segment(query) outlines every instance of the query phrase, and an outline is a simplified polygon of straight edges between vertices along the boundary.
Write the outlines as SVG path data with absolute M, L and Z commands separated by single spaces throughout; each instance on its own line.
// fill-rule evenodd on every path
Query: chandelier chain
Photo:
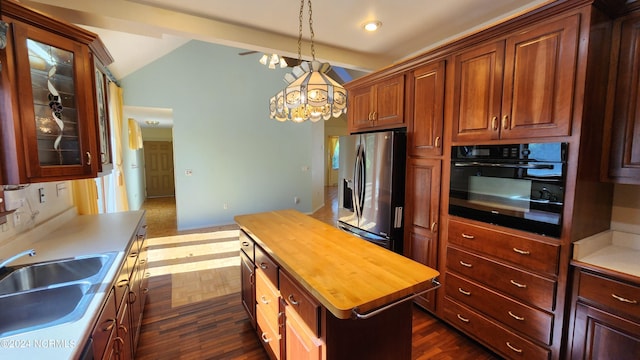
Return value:
M 299 21 L 298 52 L 298 58 L 299 64 L 302 60 L 302 44 L 303 28 L 304 4 L 305 0 L 301 0 L 300 8 L 299 13 Z M 313 19 L 312 15 L 313 13 L 311 0 L 308 0 L 308 6 L 310 38 L 310 46 L 311 50 L 312 60 L 316 61 L 315 55 L 315 51 L 314 40 L 315 34 L 313 28 Z
M 303 22 L 303 18 L 304 0 L 301 0 L 300 8 L 299 13 L 299 26 L 298 47 L 298 62 L 301 63 L 302 59 L 301 51 L 302 41 Z
M 316 61 L 315 60 L 315 55 L 314 38 L 315 34 L 314 33 L 313 27 L 312 6 L 311 0 L 308 0 L 309 12 L 309 20 L 310 36 L 312 60 Z

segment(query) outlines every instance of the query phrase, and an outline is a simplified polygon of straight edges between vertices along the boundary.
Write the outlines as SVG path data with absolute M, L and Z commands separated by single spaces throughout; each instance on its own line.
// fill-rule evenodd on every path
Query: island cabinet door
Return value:
M 241 252 L 241 292 L 242 304 L 246 311 L 249 317 L 249 319 L 255 330 L 256 327 L 256 309 L 255 286 L 255 264 L 249 259 L 247 255 Z

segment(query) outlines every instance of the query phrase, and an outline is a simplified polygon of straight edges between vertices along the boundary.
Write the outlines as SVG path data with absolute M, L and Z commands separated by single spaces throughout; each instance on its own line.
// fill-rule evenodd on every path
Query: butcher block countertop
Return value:
M 283 210 L 236 216 L 235 221 L 248 234 L 289 274 L 296 280 L 329 311 L 339 319 L 351 318 L 354 309 L 363 314 L 405 298 L 408 296 L 428 290 L 433 287 L 432 280 L 439 275 L 438 271 L 345 232 L 294 210 Z

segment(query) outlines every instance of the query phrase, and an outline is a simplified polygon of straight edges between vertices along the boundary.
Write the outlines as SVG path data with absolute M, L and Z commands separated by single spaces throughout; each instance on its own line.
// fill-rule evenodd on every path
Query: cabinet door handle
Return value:
M 459 314 L 457 314 L 457 318 L 462 321 L 466 323 L 469 323 L 470 321 L 469 319 L 464 317 Z
M 510 344 L 511 343 L 507 341 L 506 344 L 511 350 L 518 353 L 522 353 L 524 351 L 521 349 L 517 348 Z
M 292 295 L 291 293 L 288 297 L 288 299 L 291 304 L 296 306 L 299 305 L 299 302 L 295 300 L 293 293 Z
M 249 242 L 243 241 L 242 244 L 242 246 L 248 247 L 250 245 Z
M 92 157 L 90 152 L 86 152 L 87 161 L 86 165 L 91 165 L 92 161 Z
M 491 122 L 491 126 L 493 130 L 498 130 L 497 117 L 498 116 L 493 116 Z
M 136 293 L 132 291 L 130 291 L 129 294 L 129 302 L 130 304 L 134 304 L 137 300 L 137 293 Z M 131 296 L 133 295 L 133 300 L 131 300 Z
M 278 321 L 279 327 L 284 327 L 285 325 L 285 313 L 283 312 L 279 312 L 278 315 Z
M 612 293 L 611 296 L 617 300 L 625 303 L 632 304 L 636 304 L 639 302 L 636 300 L 631 300 L 617 295 Z
M 431 226 L 430 228 L 432 233 L 435 233 L 437 229 L 437 222 L 432 222 Z
M 530 251 L 518 249 L 519 248 L 513 248 L 513 251 L 519 254 L 524 255 L 530 255 Z
M 142 290 L 143 294 L 147 294 L 149 292 L 149 288 L 145 288 Z
M 435 148 L 439 148 L 440 146 L 440 138 L 441 140 L 440 136 L 438 136 L 435 138 L 434 145 Z
M 465 291 L 464 289 L 460 288 L 458 288 L 458 291 L 464 295 L 469 296 L 471 296 L 471 292 L 469 291 Z
M 519 316 L 515 314 L 510 311 L 508 311 L 508 314 L 515 319 L 520 321 L 524 321 L 526 319 L 523 317 Z
M 254 273 L 251 273 L 250 276 L 250 280 L 249 278 L 250 284 L 254 284 Z
M 106 326 L 101 329 L 106 332 L 112 330 L 116 323 L 116 319 L 109 319 L 104 322 L 104 323 Z M 108 325 L 105 324 L 109 323 L 108 324 Z
M 261 337 L 264 342 L 264 343 L 268 343 L 272 340 L 271 339 L 267 337 L 267 334 L 263 332 L 261 336 Z
M 124 346 L 124 342 L 125 343 L 123 339 L 120 337 L 116 337 L 114 340 L 114 342 L 119 342 L 121 346 Z
M 266 270 L 268 267 L 266 263 L 262 262 L 261 264 L 260 262 L 260 268 L 264 270 Z
M 462 232 L 461 236 L 466 239 L 474 239 L 475 237 L 475 236 L 463 233 Z
M 128 333 L 128 330 L 126 326 L 124 325 L 120 325 L 119 328 L 121 330 L 126 334 Z
M 508 129 L 509 127 L 509 119 L 508 115 L 504 115 L 502 119 L 502 128 L 504 129 Z
M 372 115 L 372 121 L 376 121 L 377 119 L 377 113 L 375 110 Z
M 267 305 L 271 302 L 263 295 L 261 297 L 261 302 L 265 304 L 266 305 Z
M 122 280 L 121 280 L 117 283 L 117 287 L 123 287 L 128 285 L 128 280 L 126 279 Z
M 510 283 L 519 288 L 527 288 L 527 285 L 526 284 L 522 284 L 515 281 L 514 280 L 510 280 Z
M 473 266 L 472 264 L 461 261 L 459 261 L 460 265 L 461 265 L 468 268 L 472 268 Z

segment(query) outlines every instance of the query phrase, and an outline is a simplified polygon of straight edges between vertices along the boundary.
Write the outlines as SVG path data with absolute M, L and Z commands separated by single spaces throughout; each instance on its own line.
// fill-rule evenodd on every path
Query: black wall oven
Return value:
M 449 201 L 449 214 L 559 238 L 561 233 L 567 163 L 567 143 L 530 143 L 528 144 L 456 146 L 452 147 Z

